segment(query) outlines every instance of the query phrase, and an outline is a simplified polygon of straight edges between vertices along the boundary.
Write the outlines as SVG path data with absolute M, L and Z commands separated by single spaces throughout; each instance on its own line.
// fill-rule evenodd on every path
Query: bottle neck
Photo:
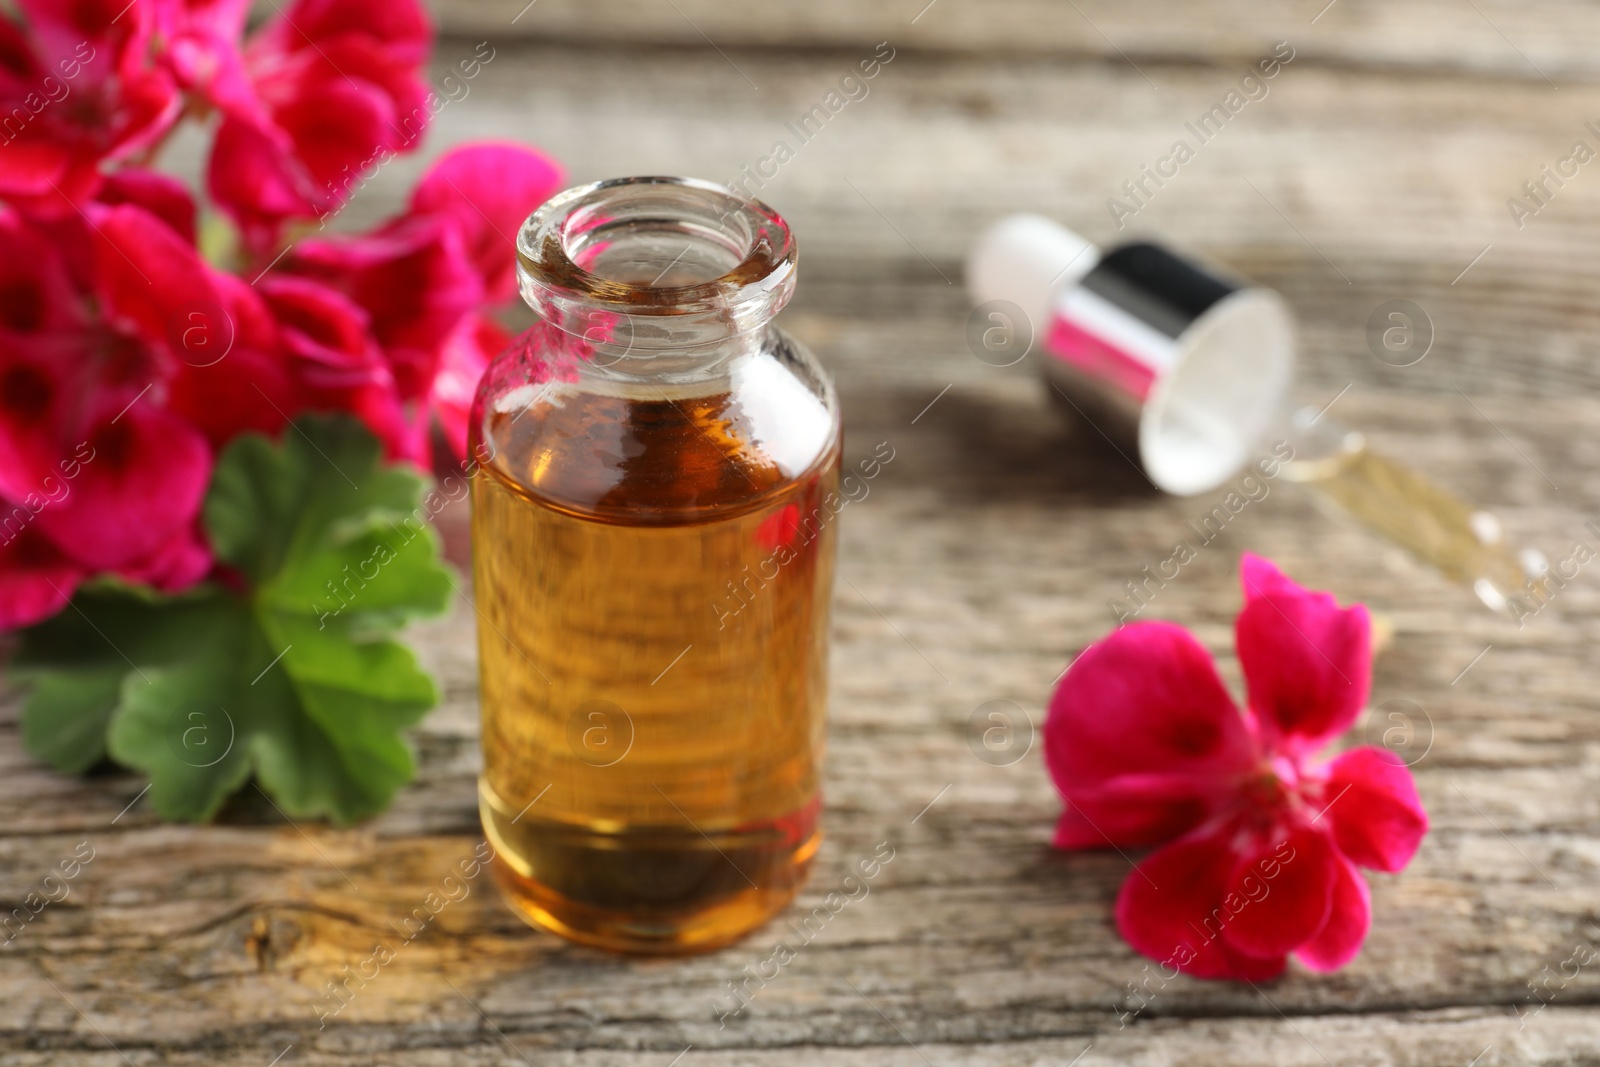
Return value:
M 576 358 L 571 360 L 575 381 L 607 391 L 642 389 L 647 395 L 653 387 L 672 391 L 676 387 L 713 385 L 727 380 L 743 360 L 762 350 L 767 326 L 742 332 L 708 331 L 714 335 L 696 339 L 699 343 L 646 346 L 627 336 L 626 323 L 601 340 L 564 335 L 562 343 Z
M 558 331 L 578 374 L 585 379 L 623 383 L 696 383 L 727 374 L 740 357 L 758 348 L 769 323 L 793 291 L 797 253 L 786 223 L 768 207 L 711 183 L 679 178 L 633 178 L 602 182 L 573 189 L 552 198 L 527 220 L 518 236 L 518 265 L 521 294 L 550 330 Z

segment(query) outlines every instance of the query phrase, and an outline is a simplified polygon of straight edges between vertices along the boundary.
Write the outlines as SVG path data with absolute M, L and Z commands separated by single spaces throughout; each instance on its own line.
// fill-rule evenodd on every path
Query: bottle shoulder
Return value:
M 492 368 L 480 389 L 472 428 L 487 474 L 528 499 L 584 518 L 634 525 L 673 525 L 711 521 L 760 508 L 838 466 L 840 421 L 831 384 L 809 353 L 774 330 L 758 347 L 728 360 L 716 373 L 698 381 L 609 378 L 553 363 L 538 351 L 520 353 L 521 366 Z

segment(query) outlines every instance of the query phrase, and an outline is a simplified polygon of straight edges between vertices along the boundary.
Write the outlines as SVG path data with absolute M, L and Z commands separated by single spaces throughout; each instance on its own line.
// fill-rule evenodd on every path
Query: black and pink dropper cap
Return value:
M 1276 292 L 1233 280 L 1150 242 L 1133 242 L 1105 251 L 1049 218 L 1015 214 L 984 232 L 967 260 L 966 281 L 974 303 L 996 315 L 1020 317 L 1041 354 L 1046 377 L 1059 397 L 1136 460 L 1155 487 L 1180 496 L 1201 493 L 1221 485 L 1258 455 L 1286 407 L 1294 363 L 1294 330 L 1289 310 Z

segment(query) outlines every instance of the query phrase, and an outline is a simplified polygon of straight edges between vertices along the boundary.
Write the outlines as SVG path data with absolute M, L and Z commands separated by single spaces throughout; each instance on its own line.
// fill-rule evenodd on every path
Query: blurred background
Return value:
M 464 139 L 511 136 L 544 147 L 566 166 L 572 183 L 629 173 L 686 174 L 727 181 L 751 172 L 750 188 L 790 220 L 803 246 L 802 286 L 785 322 L 832 363 L 846 392 L 867 383 L 915 415 L 940 387 L 961 379 L 952 408 L 1032 378 L 1031 365 L 996 371 L 965 353 L 961 260 L 982 226 L 1011 211 L 1040 211 L 1103 243 L 1153 234 L 1282 291 L 1301 320 L 1300 401 L 1322 405 L 1353 383 L 1337 409 L 1390 451 L 1448 479 L 1462 440 L 1483 440 L 1476 463 L 1504 463 L 1504 476 L 1484 482 L 1509 525 L 1549 529 L 1534 515 L 1552 484 L 1530 470 L 1459 394 L 1581 403 L 1574 389 L 1593 382 L 1586 347 L 1596 325 L 1583 306 L 1593 278 L 1588 231 L 1600 190 L 1583 165 L 1532 200 L 1523 182 L 1544 179 L 1581 139 L 1600 149 L 1586 122 L 1600 115 L 1586 43 L 1597 15 L 1589 4 L 1498 5 L 1468 1 L 1122 5 L 1080 2 L 769 3 L 754 8 L 689 0 L 487 2 L 441 2 L 434 88 L 445 101 L 421 153 L 394 161 L 351 201 L 342 223 L 357 228 L 392 213 L 429 158 Z M 1370 314 L 1389 299 L 1413 300 L 1428 315 L 1436 341 L 1427 359 L 1402 369 L 1372 356 L 1365 331 Z M 1273 54 L 1292 57 L 1204 144 L 1194 125 Z M 1143 200 L 1124 191 L 1184 140 L 1195 154 Z M 805 143 L 796 124 L 833 91 L 844 105 Z M 979 450 L 999 422 L 941 438 L 932 448 Z M 1558 440 L 1549 467 L 1573 467 L 1592 454 L 1582 438 Z M 490 55 L 475 79 L 461 78 L 459 63 Z M 1416 404 L 1430 397 L 1441 407 L 1419 423 Z M 870 80 L 857 67 L 892 54 Z M 793 149 L 792 159 L 772 160 L 777 141 Z

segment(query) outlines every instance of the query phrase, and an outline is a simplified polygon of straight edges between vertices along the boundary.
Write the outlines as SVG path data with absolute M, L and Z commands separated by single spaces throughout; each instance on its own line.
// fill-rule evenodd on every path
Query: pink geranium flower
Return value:
M 326 215 L 337 209 L 372 173 L 397 155 L 416 149 L 431 113 L 423 73 L 432 40 L 432 26 L 424 8 L 414 0 L 296 0 L 246 42 L 239 77 L 235 54 L 206 44 L 216 38 L 197 15 L 188 20 L 196 28 L 172 58 L 181 76 L 200 84 L 223 114 L 208 167 L 208 185 L 214 199 L 239 225 L 247 247 L 261 253 L 275 244 L 284 221 Z
M 287 241 L 289 223 L 329 215 L 395 155 L 415 149 L 433 111 L 425 76 L 434 30 L 422 0 L 287 0 L 243 43 L 249 0 L 20 0 L 0 15 L 0 631 L 33 624 L 62 609 L 82 582 L 108 575 L 170 592 L 200 581 L 213 567 L 200 513 L 216 455 L 240 432 L 277 433 L 302 411 L 348 411 L 382 438 L 391 456 L 425 464 L 435 417 L 459 453 L 464 453 L 467 412 L 479 375 L 510 337 L 489 313 L 515 293 L 514 235 L 523 218 L 560 185 L 557 166 L 534 151 L 500 142 L 448 152 L 425 176 L 406 212 L 369 233 Z M 194 198 L 182 181 L 147 168 L 178 119 L 217 119 L 207 175 L 214 205 L 236 223 L 246 269 L 237 275 L 207 261 L 197 247 L 198 234 L 223 235 L 214 218 L 200 226 Z
M 0 198 L 41 217 L 69 217 L 98 190 L 105 162 L 128 158 L 153 147 L 179 117 L 182 100 L 172 76 L 149 59 L 148 44 L 154 28 L 154 14 L 148 5 L 95 0 L 67 4 L 45 0 L 22 0 L 23 24 L 0 15 L 0 180 Z
M 257 285 L 277 323 L 298 397 L 312 410 L 341 410 L 357 415 L 384 444 L 390 457 L 423 461 L 425 435 L 407 417 L 392 371 L 371 332 L 369 316 L 355 301 L 333 288 L 312 279 L 274 272 L 259 280 Z
M 478 143 L 457 148 L 438 159 L 419 182 L 407 211 L 367 233 L 302 240 L 263 283 L 283 318 L 301 321 L 315 310 L 324 324 L 339 328 L 299 332 L 294 339 L 310 359 L 306 346 L 341 338 L 340 358 L 322 360 L 322 370 L 338 367 L 368 375 L 359 382 L 347 378 L 340 385 L 387 385 L 394 391 L 391 405 L 369 398 L 368 423 L 388 444 L 393 455 L 425 463 L 431 414 L 437 416 L 458 458 L 465 456 L 467 413 L 482 369 L 508 342 L 509 334 L 483 311 L 515 294 L 515 235 L 523 219 L 559 187 L 563 177 L 556 164 L 532 149 L 507 143 Z M 373 351 L 382 359 L 381 371 L 372 364 Z M 341 402 L 340 407 L 355 410 L 363 405 Z
M 431 165 L 411 196 L 411 211 L 447 218 L 456 229 L 477 273 L 484 306 L 497 306 L 517 297 L 517 231 L 526 217 L 560 188 L 567 178 L 555 161 L 527 147 L 507 141 L 482 141 L 452 149 Z M 475 391 L 487 365 L 510 344 L 510 334 L 480 308 L 467 315 L 446 343 L 428 400 L 458 459 L 467 455 L 467 424 Z
M 342 293 L 362 309 L 368 320 L 368 330 L 385 356 L 402 400 L 410 404 L 425 398 L 438 364 L 441 349 L 464 317 L 482 303 L 483 293 L 458 231 L 443 218 L 407 213 L 368 233 L 306 240 L 299 243 L 285 261 L 287 271 L 316 280 Z
M 162 58 L 182 88 L 226 111 L 237 112 L 255 108 L 255 94 L 243 64 L 240 45 L 250 7 L 250 0 L 153 0 Z
M 180 233 L 186 219 L 170 188 L 125 171 L 115 204 L 89 202 L 83 219 L 57 222 L 53 237 L 15 213 L 0 210 L 0 400 L 0 548 L 0 582 L 18 592 L 0 611 L 0 628 L 24 624 L 53 613 L 82 578 L 105 571 L 167 589 L 181 588 L 206 574 L 210 556 L 197 532 L 200 504 L 210 475 L 212 451 L 203 433 L 166 406 L 174 386 L 189 371 L 180 342 L 189 308 L 217 306 L 214 274 Z M 164 205 L 172 219 L 155 216 L 134 200 Z
M 0 630 L 27 625 L 49 617 L 64 608 L 86 574 L 83 568 L 69 559 L 35 528 L 23 525 L 15 535 L 0 535 Z M 9 515 L 0 515 L 0 527 L 11 520 Z M 4 504 L 6 511 L 16 513 L 12 505 Z
M 480 312 L 467 317 L 445 345 L 429 397 L 429 404 L 439 421 L 444 437 L 458 460 L 466 458 L 470 413 L 479 382 L 490 361 L 512 342 L 512 335 L 492 318 Z
M 1281 974 L 1291 953 L 1312 971 L 1336 970 L 1357 955 L 1370 924 L 1370 897 L 1358 866 L 1392 873 L 1408 864 L 1429 825 L 1408 768 L 1388 750 L 1359 746 L 1323 763 L 1315 755 L 1351 727 L 1367 700 L 1371 669 L 1370 623 L 1362 604 L 1340 609 L 1331 595 L 1304 590 L 1263 559 L 1246 553 L 1241 563 L 1245 602 L 1236 624 L 1237 649 L 1248 689 L 1248 708 L 1236 708 L 1204 647 L 1187 630 L 1166 622 L 1127 625 L 1084 651 L 1064 677 L 1053 698 L 1044 730 L 1046 763 L 1067 805 L 1053 840 L 1062 849 L 1161 845 L 1141 861 L 1122 886 L 1115 911 L 1118 929 L 1135 949 L 1167 966 L 1199 977 L 1261 980 Z
M 449 151 L 428 170 L 413 193 L 409 210 L 446 219 L 457 231 L 476 272 L 484 305 L 495 305 L 511 301 L 516 295 L 515 238 L 524 219 L 563 185 L 564 173 L 553 160 L 523 145 L 510 142 L 478 142 Z M 469 414 L 478 382 L 490 361 L 510 344 L 510 334 L 479 308 L 465 317 L 445 344 L 428 399 L 458 460 L 467 454 Z
M 458 232 L 482 282 L 485 298 L 490 303 L 508 302 L 516 296 L 515 247 L 517 233 L 526 217 L 562 186 L 565 176 L 554 160 L 515 142 L 485 141 L 459 147 L 441 156 L 423 176 L 412 194 L 410 211 L 447 218 Z

